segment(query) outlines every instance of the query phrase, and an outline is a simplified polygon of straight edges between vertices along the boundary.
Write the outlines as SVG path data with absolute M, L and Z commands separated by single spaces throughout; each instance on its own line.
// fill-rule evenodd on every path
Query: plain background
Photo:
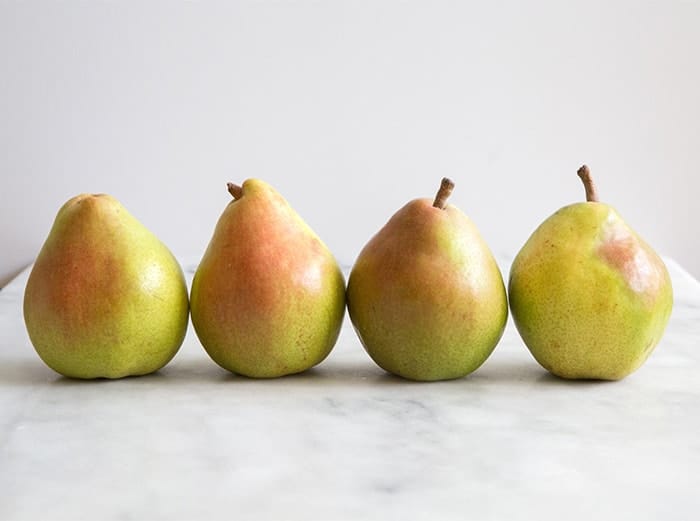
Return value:
M 697 240 L 700 136 L 700 3 L 695 1 L 613 2 L 440 2 L 319 1 L 261 2 L 0 2 L 0 286 L 35 257 L 62 202 L 81 192 L 110 192 L 179 255 L 199 257 L 209 240 L 216 220 L 229 200 L 224 183 L 258 176 L 275 185 L 345 264 L 352 263 L 362 246 L 402 204 L 415 197 L 433 197 L 442 176 L 451 176 L 457 185 L 451 201 L 472 217 L 495 252 L 513 255 L 542 220 L 560 207 L 585 197 L 575 171 L 583 161 L 591 165 L 602 199 L 614 205 L 628 222 L 661 253 L 675 258 L 696 276 L 700 276 L 700 247 Z

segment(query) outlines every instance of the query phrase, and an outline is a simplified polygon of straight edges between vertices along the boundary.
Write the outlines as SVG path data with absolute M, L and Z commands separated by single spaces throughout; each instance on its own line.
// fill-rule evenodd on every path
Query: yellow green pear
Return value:
M 321 240 L 278 192 L 262 180 L 248 179 L 240 186 L 229 183 L 229 191 L 233 197 L 220 217 L 210 242 L 194 276 L 191 292 L 191 315 L 194 328 L 205 350 L 218 365 L 232 372 L 251 377 L 268 378 L 301 372 L 318 364 L 330 353 L 339 335 L 345 309 L 345 281 L 336 260 Z
M 563 378 L 617 380 L 633 372 L 643 364 L 661 338 L 671 313 L 673 299 L 671 282 L 664 262 L 647 243 L 627 225 L 612 207 L 600 202 L 588 168 L 584 165 L 577 171 L 585 186 L 587 201 L 563 207 L 543 222 L 534 232 L 517 255 L 511 267 L 509 286 L 510 305 L 515 324 L 525 343 L 537 361 L 550 372 Z
M 114 378 L 152 373 L 167 364 L 177 352 L 185 336 L 188 320 L 188 300 L 186 284 L 181 268 L 169 250 L 113 197 L 105 194 L 90 195 L 84 194 L 72 198 L 62 206 L 30 273 L 24 296 L 24 319 L 31 341 L 42 360 L 55 371 L 69 377 L 88 379 L 101 377 Z
M 504 282 L 494 257 L 472 221 L 457 208 L 445 203 L 455 184 L 444 178 L 435 200 L 417 199 L 410 202 L 394 214 L 386 224 L 363 248 L 351 271 L 347 290 L 348 310 L 354 327 L 368 354 L 384 370 L 408 379 L 422 381 L 446 380 L 462 377 L 476 370 L 490 355 L 501 337 L 507 320 L 508 310 Z

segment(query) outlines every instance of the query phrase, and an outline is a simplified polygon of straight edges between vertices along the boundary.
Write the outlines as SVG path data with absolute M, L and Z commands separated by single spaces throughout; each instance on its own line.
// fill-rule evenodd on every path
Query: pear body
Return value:
M 448 204 L 444 209 L 434 207 L 429 199 L 415 199 L 400 209 L 366 245 L 358 256 L 349 277 L 347 295 L 349 314 L 356 332 L 370 357 L 384 370 L 407 379 L 425 381 L 452 379 L 464 376 L 477 369 L 490 355 L 502 335 L 507 319 L 508 310 L 504 283 L 496 261 L 471 220 L 455 207 Z
M 205 350 L 216 363 L 229 371 L 250 377 L 269 378 L 301 372 L 321 362 L 331 351 L 339 335 L 345 309 L 345 282 L 341 271 L 331 252 L 281 195 L 265 182 L 254 178 L 243 182 L 240 196 L 228 204 L 218 222 L 211 240 L 194 276 L 191 292 L 191 315 L 195 330 Z
M 39 355 L 48 366 L 64 376 L 87 379 L 102 377 L 109 378 L 148 374 L 162 368 L 175 355 L 185 336 L 188 319 L 188 301 L 186 283 L 180 266 L 169 250 L 113 197 L 105 195 L 84 195 L 74 197 L 62 206 L 30 273 L 24 295 L 24 319 L 31 341 Z
M 618 380 L 640 367 L 660 340 L 671 313 L 673 297 L 669 274 L 662 260 L 622 219 L 611 206 L 599 202 L 581 202 L 564 207 L 544 221 L 531 236 L 515 258 L 511 268 L 509 283 L 510 305 L 515 324 L 525 343 L 537 361 L 550 372 L 564 378 Z

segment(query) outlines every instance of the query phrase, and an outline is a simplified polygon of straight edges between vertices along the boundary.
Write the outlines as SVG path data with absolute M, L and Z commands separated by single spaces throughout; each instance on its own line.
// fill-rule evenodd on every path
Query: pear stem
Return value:
M 455 185 L 453 181 L 448 178 L 443 178 L 439 189 L 436 195 L 432 206 L 444 210 L 446 206 L 446 202 L 453 190 Z
M 229 182 L 230 183 L 227 183 L 228 192 L 233 196 L 234 200 L 238 200 L 242 195 L 242 187 L 233 183 Z
M 597 191 L 594 183 L 591 176 L 590 170 L 588 166 L 584 164 L 578 169 L 577 174 L 581 179 L 584 185 L 586 194 L 586 200 L 589 202 L 599 202 Z

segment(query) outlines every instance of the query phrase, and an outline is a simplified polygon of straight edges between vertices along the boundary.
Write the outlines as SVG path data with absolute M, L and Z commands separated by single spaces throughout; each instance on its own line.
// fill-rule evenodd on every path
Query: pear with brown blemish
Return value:
M 94 195 L 82 194 L 71 199 L 59 210 L 52 228 L 34 264 L 26 286 L 24 298 L 24 317 L 29 336 L 38 354 L 49 367 L 66 376 L 85 379 L 102 377 L 113 378 L 151 373 L 166 365 L 177 352 L 185 336 L 188 320 L 188 298 L 185 280 L 179 264 L 165 245 L 136 219 L 113 197 L 103 194 Z
M 654 250 L 635 233 L 609 205 L 599 202 L 589 169 L 584 165 L 577 171 L 585 186 L 587 201 L 566 206 L 552 215 L 537 228 L 515 258 L 510 271 L 509 292 L 510 305 L 515 324 L 525 343 L 537 361 L 550 372 L 564 378 L 618 380 L 638 369 L 645 361 L 661 338 L 671 313 L 673 299 L 671 282 L 666 267 Z
M 218 365 L 232 372 L 251 377 L 268 378 L 301 372 L 318 364 L 329 354 L 339 335 L 345 309 L 345 282 L 341 271 L 331 252 L 281 195 L 265 182 L 250 178 L 240 186 L 229 183 L 229 192 L 233 197 L 220 217 L 211 240 L 194 276 L 191 292 L 191 315 L 194 328 L 205 350 Z
M 350 274 L 347 293 L 349 314 L 363 346 L 374 361 L 386 371 L 411 380 L 430 381 L 460 378 L 474 371 L 485 362 L 502 336 L 508 315 L 506 292 L 501 272 L 490 250 L 472 221 L 456 207 L 446 202 L 455 184 L 445 177 L 434 200 L 426 198 L 415 199 L 396 212 L 381 230 L 368 242 L 360 253 Z

